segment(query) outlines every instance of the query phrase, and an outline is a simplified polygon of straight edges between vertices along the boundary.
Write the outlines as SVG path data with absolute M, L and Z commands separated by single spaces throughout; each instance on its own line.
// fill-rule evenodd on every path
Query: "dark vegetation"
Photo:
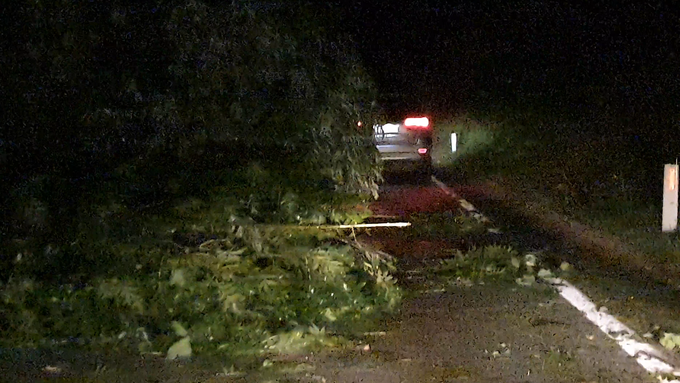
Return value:
M 185 356 L 190 344 L 197 350 L 219 350 L 232 356 L 295 351 L 327 342 L 336 335 L 361 331 L 361 321 L 396 307 L 400 295 L 389 276 L 391 261 L 354 247 L 339 233 L 306 226 L 359 222 L 369 214 L 362 205 L 376 195 L 380 172 L 368 130 L 357 128 L 356 120 L 371 121 L 375 118 L 373 86 L 361 66 L 350 37 L 339 29 L 335 6 L 303 1 L 162 1 L 141 3 L 121 0 L 95 2 L 65 1 L 15 2 L 1 10 L 2 24 L 0 95 L 2 130 L 0 134 L 2 216 L 0 220 L 0 336 L 5 347 L 45 347 L 59 345 L 118 346 L 144 352 L 174 350 Z

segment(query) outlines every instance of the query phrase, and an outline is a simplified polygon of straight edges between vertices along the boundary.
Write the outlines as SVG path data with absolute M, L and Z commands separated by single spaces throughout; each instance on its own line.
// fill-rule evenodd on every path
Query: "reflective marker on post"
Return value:
M 456 133 L 452 133 L 451 136 L 451 149 L 452 153 L 456 152 L 457 150 L 457 135 Z
M 676 190 L 676 185 L 678 184 L 677 173 L 677 168 L 671 168 L 669 174 L 670 175 L 669 186 L 671 191 Z
M 678 208 L 678 165 L 666 164 L 664 167 L 664 186 L 663 203 L 662 226 L 662 232 L 671 232 L 677 230 Z

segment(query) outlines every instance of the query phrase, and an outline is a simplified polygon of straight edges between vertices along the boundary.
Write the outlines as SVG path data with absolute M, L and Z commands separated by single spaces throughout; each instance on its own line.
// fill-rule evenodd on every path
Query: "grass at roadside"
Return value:
M 633 138 L 568 133 L 578 131 L 576 127 L 561 126 L 557 123 L 536 121 L 533 125 L 526 121 L 486 122 L 466 115 L 443 121 L 437 125 L 439 139 L 433 152 L 441 165 L 451 168 L 462 179 L 473 182 L 490 180 L 521 195 L 543 207 L 547 211 L 553 211 L 614 236 L 660 265 L 680 262 L 680 242 L 677 234 L 664 234 L 660 233 L 662 165 L 650 166 L 640 154 L 643 149 Z M 458 133 L 458 152 L 451 153 L 449 136 L 453 132 Z
M 435 130 L 435 137 L 433 151 L 433 158 L 434 162 L 441 165 L 445 165 L 453 163 L 461 158 L 477 155 L 479 153 L 491 149 L 495 142 L 495 135 L 498 133 L 496 127 L 490 124 L 488 125 L 467 115 L 462 116 L 446 118 L 436 121 Z M 451 136 L 455 133 L 455 137 Z

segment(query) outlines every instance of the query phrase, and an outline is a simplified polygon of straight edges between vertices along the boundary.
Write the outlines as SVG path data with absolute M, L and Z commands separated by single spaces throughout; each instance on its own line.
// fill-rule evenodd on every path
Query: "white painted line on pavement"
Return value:
M 432 176 L 432 181 L 449 196 L 457 200 L 462 208 L 464 209 L 480 222 L 485 223 L 490 223 L 491 221 L 474 207 L 472 204 L 457 194 L 455 192 L 434 176 Z M 494 228 L 489 230 L 494 233 L 500 233 L 500 229 Z
M 562 279 L 558 278 L 547 278 L 544 280 L 554 286 L 562 297 L 585 315 L 587 319 L 597 326 L 606 335 L 617 342 L 622 349 L 629 355 L 635 358 L 638 363 L 646 370 L 651 373 L 662 374 L 671 374 L 676 376 L 680 376 L 680 369 L 676 368 L 664 360 L 663 352 L 657 348 L 650 344 L 633 339 L 635 332 L 613 316 L 603 311 L 599 311 L 594 303 L 583 293 L 579 289 Z M 672 381 L 665 380 L 661 380 L 662 382 L 675 383 L 680 383 L 677 379 Z
M 559 294 L 573 306 L 580 311 L 594 324 L 609 337 L 617 342 L 620 347 L 629 355 L 635 358 L 639 365 L 652 374 L 666 374 L 680 377 L 680 368 L 675 367 L 665 360 L 663 353 L 658 347 L 633 339 L 635 332 L 613 316 L 604 311 L 598 311 L 597 306 L 583 293 L 577 288 L 563 279 L 557 278 L 546 278 L 545 280 L 558 290 Z M 432 181 L 448 195 L 459 200 L 463 208 L 469 212 L 474 213 L 490 222 L 486 217 L 479 213 L 473 205 L 459 196 L 436 177 L 432 176 Z M 663 383 L 680 383 L 680 380 L 658 379 Z
M 458 200 L 460 204 L 466 211 L 471 212 L 477 212 L 476 208 L 470 203 L 458 195 L 445 184 L 439 180 L 434 176 L 432 177 L 433 182 L 449 196 Z

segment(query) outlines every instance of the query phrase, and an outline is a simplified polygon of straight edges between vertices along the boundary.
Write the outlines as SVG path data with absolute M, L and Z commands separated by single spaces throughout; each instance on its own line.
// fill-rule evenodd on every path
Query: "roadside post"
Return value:
M 457 134 L 455 133 L 451 133 L 451 152 L 453 153 L 457 151 Z
M 662 232 L 672 232 L 677 229 L 678 213 L 678 170 L 679 166 L 676 164 L 665 164 L 664 169 L 664 187 L 663 202 L 662 225 Z

